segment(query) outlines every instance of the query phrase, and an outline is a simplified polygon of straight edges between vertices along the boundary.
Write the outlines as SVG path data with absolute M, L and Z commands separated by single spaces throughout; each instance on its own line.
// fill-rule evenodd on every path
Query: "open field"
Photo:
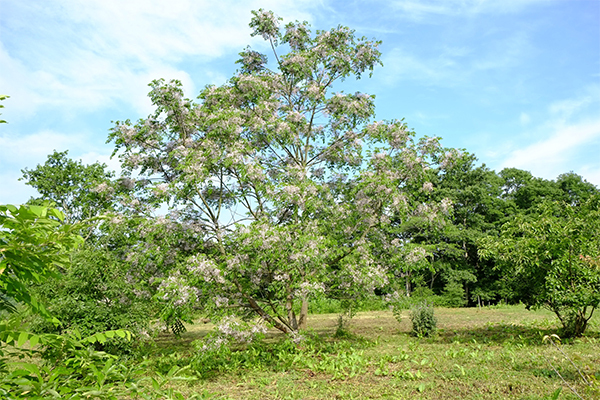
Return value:
M 202 378 L 192 383 L 180 383 L 176 389 L 188 394 L 208 390 L 217 399 L 524 399 L 578 399 L 566 384 L 574 388 L 584 399 L 600 399 L 600 332 L 597 315 L 584 338 L 570 341 L 561 346 L 568 359 L 558 349 L 543 341 L 544 336 L 557 332 L 558 327 L 554 315 L 545 311 L 528 311 L 518 306 L 496 308 L 470 309 L 436 309 L 439 331 L 433 338 L 417 338 L 410 335 L 410 320 L 407 311 L 399 324 L 388 311 L 361 312 L 349 322 L 341 337 L 334 337 L 338 324 L 338 316 L 334 314 L 310 315 L 309 325 L 314 337 L 297 346 L 282 346 L 283 336 L 274 331 L 269 332 L 263 344 L 227 354 L 218 353 L 199 362 L 191 342 L 203 336 L 212 328 L 211 324 L 190 324 L 187 331 L 180 340 L 162 336 L 152 354 L 157 369 L 167 370 L 174 365 L 184 366 L 191 363 L 193 369 L 202 373 Z M 591 385 L 585 384 L 577 369 L 581 372 Z M 560 378 L 553 368 L 561 374 L 565 381 Z

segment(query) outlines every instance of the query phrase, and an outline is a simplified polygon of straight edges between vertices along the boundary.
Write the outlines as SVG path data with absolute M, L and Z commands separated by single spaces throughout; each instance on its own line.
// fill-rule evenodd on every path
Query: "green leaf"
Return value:
M 96 333 L 95 336 L 99 343 L 104 344 L 106 342 L 107 338 L 103 333 Z
M 31 348 L 35 347 L 39 342 L 40 338 L 39 335 L 33 334 L 32 333 L 29 339 Z
M 41 373 L 39 368 L 36 364 L 30 363 L 15 363 L 17 364 L 23 369 L 29 371 L 29 374 L 32 374 L 36 376 L 41 376 Z
M 38 217 L 45 217 L 47 208 L 45 207 L 33 205 L 30 205 L 29 208 L 30 211 Z
M 21 332 L 19 335 L 17 342 L 17 347 L 22 347 L 28 339 L 29 338 L 29 334 L 26 332 Z

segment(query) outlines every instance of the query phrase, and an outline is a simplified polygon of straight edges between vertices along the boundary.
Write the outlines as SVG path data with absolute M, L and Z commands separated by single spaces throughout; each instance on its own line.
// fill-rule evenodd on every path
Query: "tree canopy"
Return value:
M 284 332 L 296 332 L 305 320 L 306 307 L 302 308 L 300 320 L 296 317 L 294 302 L 316 293 L 362 293 L 386 282 L 386 263 L 378 259 L 371 240 L 393 217 L 408 221 L 412 218 L 441 218 L 448 210 L 449 202 L 412 202 L 409 187 L 421 190 L 426 181 L 426 171 L 435 160 L 450 164 L 456 153 L 442 153 L 437 138 L 414 139 L 414 133 L 400 120 L 372 122 L 374 114 L 373 96 L 362 93 L 331 92 L 334 82 L 369 73 L 380 63 L 379 42 L 356 37 L 353 31 L 343 26 L 312 34 L 306 21 L 280 26 L 280 20 L 269 11 L 255 11 L 250 26 L 269 43 L 273 51 L 274 62 L 269 65 L 267 56 L 248 48 L 241 52 L 240 71 L 223 86 L 207 86 L 199 96 L 200 104 L 184 98 L 180 82 L 153 81 L 150 96 L 157 110 L 154 114 L 134 124 L 129 121 L 118 122 L 109 135 L 129 176 L 139 173 L 132 203 L 144 207 L 166 201 L 171 207 L 173 219 L 198 227 L 211 250 L 188 259 L 187 275 L 211 287 L 205 300 L 222 311 L 236 309 L 255 313 Z M 394 245 L 401 254 L 406 254 L 397 238 Z

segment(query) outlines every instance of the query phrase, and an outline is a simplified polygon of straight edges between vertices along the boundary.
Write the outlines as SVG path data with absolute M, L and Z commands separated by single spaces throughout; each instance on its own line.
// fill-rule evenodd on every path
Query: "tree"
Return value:
M 594 185 L 588 182 L 581 176 L 572 172 L 559 175 L 556 180 L 556 183 L 561 193 L 557 199 L 573 205 L 577 205 L 595 195 L 600 195 L 600 190 Z
M 513 204 L 514 210 L 512 213 L 523 212 L 528 212 L 544 200 L 559 200 L 560 196 L 560 191 L 557 185 L 554 181 L 534 177 L 529 171 L 520 170 L 515 168 L 504 168 L 499 175 L 504 180 L 503 193 L 504 199 Z
M 554 312 L 561 322 L 564 336 L 579 336 L 583 334 L 595 310 L 600 304 L 600 270 L 597 266 L 600 253 L 600 196 L 591 196 L 587 201 L 578 205 L 546 201 L 536 208 L 536 213 L 531 216 L 519 215 L 513 220 L 503 225 L 499 238 L 488 237 L 483 240 L 480 253 L 483 257 L 496 259 L 501 262 L 501 266 L 505 279 L 509 280 L 522 301 L 529 307 L 544 307 Z
M 65 215 L 65 223 L 73 223 L 95 216 L 113 208 L 113 204 L 110 194 L 114 193 L 114 189 L 109 183 L 115 174 L 106 170 L 107 165 L 96 162 L 90 165 L 85 165 L 80 161 L 75 161 L 67 157 L 68 151 L 60 152 L 54 151 L 43 165 L 39 165 L 31 170 L 26 168 L 22 170 L 23 176 L 22 180 L 26 180 L 26 184 L 35 188 L 40 194 L 41 198 L 29 200 L 31 202 L 40 204 L 46 200 L 52 201 Z
M 257 315 L 283 332 L 295 332 L 305 326 L 309 297 L 316 293 L 354 297 L 386 283 L 387 275 L 385 264 L 378 259 L 373 244 L 379 230 L 395 214 L 404 219 L 439 213 L 444 206 L 426 203 L 415 209 L 410 208 L 408 185 L 422 187 L 433 154 L 440 150 L 437 138 L 424 138 L 418 142 L 403 122 L 398 120 L 371 122 L 374 112 L 373 97 L 362 93 L 330 93 L 333 83 L 353 76 L 359 78 L 380 63 L 379 42 L 356 37 L 353 31 L 345 27 L 311 33 L 306 22 L 289 23 L 282 30 L 273 12 L 254 11 L 250 25 L 254 35 L 262 36 L 273 50 L 274 62 L 269 64 L 266 56 L 247 47 L 241 54 L 239 73 L 223 86 L 207 86 L 200 94 L 200 104 L 184 98 L 180 82 L 152 81 L 150 96 L 157 112 L 134 124 L 129 121 L 117 122 L 110 135 L 128 177 L 138 175 L 136 196 L 129 201 L 142 207 L 168 203 L 180 221 L 196 227 L 207 244 L 204 252 L 187 259 L 189 279 L 195 282 L 212 313 L 238 312 Z M 287 55 L 279 52 L 282 47 L 289 47 Z
M 435 190 L 433 194 L 438 198 L 447 197 L 453 201 L 452 223 L 453 229 L 446 238 L 447 246 L 452 245 L 458 252 L 449 252 L 440 260 L 449 265 L 440 271 L 446 282 L 445 294 L 452 287 L 456 293 L 464 292 L 464 301 L 470 300 L 479 304 L 484 300 L 495 300 L 499 294 L 498 275 L 493 269 L 493 262 L 480 259 L 478 252 L 478 241 L 485 235 L 496 234 L 499 227 L 506 217 L 506 202 L 500 198 L 502 190 L 502 180 L 495 172 L 490 170 L 484 165 L 476 166 L 476 156 L 463 151 L 451 166 L 442 171 L 437 171 L 434 181 Z

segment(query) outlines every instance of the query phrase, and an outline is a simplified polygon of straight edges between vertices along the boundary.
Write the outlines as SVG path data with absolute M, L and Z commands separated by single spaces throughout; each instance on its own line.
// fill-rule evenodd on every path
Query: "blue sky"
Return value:
M 0 94 L 10 95 L 0 113 L 10 123 L 0 125 L 0 204 L 25 202 L 35 191 L 18 181 L 23 168 L 33 168 L 55 150 L 69 150 L 69 156 L 90 163 L 98 160 L 118 169 L 117 161 L 108 159 L 113 147 L 105 142 L 112 121 L 146 117 L 151 111 L 147 83 L 158 78 L 183 80 L 187 96 L 194 98 L 205 84 L 223 84 L 236 70 L 237 53 L 249 44 L 255 49 L 267 51 L 260 38 L 251 38 L 248 23 L 253 9 L 268 8 L 286 20 L 308 20 L 314 29 L 327 29 L 341 24 L 356 30 L 358 35 L 382 40 L 383 66 L 376 69 L 373 77 L 348 84 L 344 88 L 376 95 L 377 119 L 403 118 L 420 135 L 443 137 L 443 146 L 465 148 L 494 170 L 512 166 L 530 171 L 536 176 L 551 179 L 571 170 L 600 187 L 600 0 L 405 0 L 359 1 L 298 0 L 239 1 L 179 0 L 159 1 L 145 0 L 0 0 Z

